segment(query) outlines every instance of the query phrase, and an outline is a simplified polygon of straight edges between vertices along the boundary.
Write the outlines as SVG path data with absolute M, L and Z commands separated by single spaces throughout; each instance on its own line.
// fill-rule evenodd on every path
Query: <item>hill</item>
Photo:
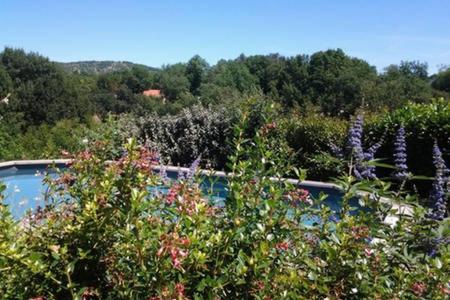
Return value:
M 127 61 L 77 61 L 79 62 L 57 63 L 65 70 L 72 73 L 97 74 L 101 74 L 108 73 L 116 71 L 128 70 L 136 66 L 146 67 L 149 70 L 155 70 L 157 69 L 145 65 L 132 63 Z

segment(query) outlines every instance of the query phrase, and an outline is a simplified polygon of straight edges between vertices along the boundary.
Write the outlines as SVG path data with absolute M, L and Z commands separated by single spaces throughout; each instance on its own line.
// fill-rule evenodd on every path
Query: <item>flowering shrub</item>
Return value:
M 416 104 L 410 103 L 399 109 L 381 116 L 367 123 L 365 131 L 371 140 L 375 140 L 384 134 L 386 135 L 385 141 L 377 153 L 377 157 L 384 159 L 384 163 L 395 164 L 395 157 L 393 157 L 393 151 L 397 148 L 398 138 L 398 131 L 400 127 L 404 128 L 407 146 L 405 154 L 407 155 L 409 172 L 418 175 L 434 177 L 434 170 L 432 158 L 433 148 L 435 140 L 444 151 L 443 155 L 446 160 L 450 159 L 448 150 L 450 147 L 450 102 L 442 99 L 438 99 L 432 103 L 426 104 Z M 428 181 L 419 181 L 415 180 L 414 183 L 424 197 L 427 194 L 431 185 Z M 379 177 L 390 176 L 391 170 L 378 168 L 377 172 Z
M 120 158 L 109 161 L 109 147 L 100 142 L 75 156 L 69 170 L 53 184 L 47 205 L 19 221 L 13 220 L 6 205 L 0 203 L 0 293 L 4 299 L 281 299 L 444 299 L 450 295 L 450 251 L 447 239 L 449 232 L 449 219 L 435 220 L 427 217 L 428 210 L 418 205 L 412 205 L 412 213 L 400 216 L 394 225 L 382 222 L 393 208 L 392 203 L 383 201 L 382 197 L 390 197 L 393 202 L 403 204 L 414 197 L 389 190 L 389 183 L 379 181 L 356 181 L 352 175 L 341 176 L 337 181 L 343 192 L 340 211 L 334 212 L 324 204 L 326 194 L 316 199 L 290 181 L 282 180 L 285 174 L 297 174 L 300 180 L 304 180 L 304 172 L 293 167 L 282 127 L 278 126 L 272 106 L 267 106 L 263 112 L 262 123 L 251 140 L 245 135 L 249 113 L 244 111 L 242 119 L 236 128 L 235 153 L 230 159 L 230 170 L 228 198 L 223 206 L 212 204 L 201 189 L 193 167 L 187 175 L 169 183 L 164 175 L 153 172 L 152 166 L 158 162 L 154 152 L 139 146 L 131 138 Z M 350 200 L 357 196 L 358 189 L 367 191 L 358 201 L 368 209 L 355 212 Z M 311 225 L 306 225 L 305 219 L 315 220 Z
M 185 166 L 201 155 L 203 159 L 212 167 L 217 168 L 222 168 L 225 166 L 227 157 L 231 152 L 229 139 L 232 135 L 233 122 L 230 113 L 223 108 L 207 108 L 200 105 L 196 105 L 184 109 L 177 115 L 160 116 L 153 114 L 138 118 L 123 117 L 119 121 L 119 126 L 124 134 L 137 137 L 140 142 L 158 151 L 162 157 L 165 163 Z

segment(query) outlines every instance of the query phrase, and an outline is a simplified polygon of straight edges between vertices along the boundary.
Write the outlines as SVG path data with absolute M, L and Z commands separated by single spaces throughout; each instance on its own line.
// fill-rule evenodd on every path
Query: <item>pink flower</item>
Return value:
M 179 238 L 178 233 L 173 233 L 169 235 L 162 235 L 160 239 L 161 239 L 161 246 L 158 250 L 156 254 L 159 258 L 164 254 L 169 254 L 172 264 L 176 269 L 180 269 L 182 262 L 188 255 L 189 250 L 180 248 L 182 245 L 186 246 L 190 239 L 186 238 Z
M 163 254 L 165 248 L 164 247 L 160 247 L 160 249 L 158 250 L 156 255 L 159 257 Z
M 371 249 L 366 247 L 364 250 L 364 254 L 368 257 L 371 257 L 374 251 Z
M 61 155 L 64 157 L 72 157 L 72 156 L 69 152 L 65 150 L 61 150 Z
M 262 134 L 266 135 L 266 134 L 270 133 L 268 132 L 277 128 L 277 124 L 274 122 L 271 123 L 269 123 L 265 125 L 262 129 Z
M 179 256 L 183 258 L 187 257 L 188 253 L 188 251 L 186 250 L 178 250 L 178 252 Z
M 351 229 L 351 233 L 354 238 L 357 239 L 367 238 L 369 235 L 369 228 L 366 226 L 352 226 Z
M 173 266 L 175 267 L 173 268 L 179 269 L 181 268 L 181 264 L 185 257 L 187 257 L 188 253 L 188 251 L 186 250 L 184 251 L 177 247 L 173 247 L 170 251 L 170 254 Z
M 78 155 L 80 160 L 87 160 L 91 159 L 92 155 L 88 150 L 87 150 L 80 152 Z
M 261 280 L 259 280 L 255 282 L 255 284 L 258 290 L 263 290 L 265 287 L 264 281 L 263 283 Z
M 170 188 L 168 193 L 166 197 L 166 200 L 167 204 L 172 205 L 175 201 L 181 188 L 181 186 L 176 184 L 177 185 L 174 185 Z
M 439 284 L 439 287 L 441 291 L 444 295 L 450 295 L 450 288 L 446 288 L 442 283 L 440 286 Z M 450 285 L 450 281 L 448 285 L 449 287 Z
M 187 246 L 191 243 L 190 242 L 189 238 L 182 238 L 181 237 L 180 242 L 182 245 Z
M 415 282 L 412 286 L 412 290 L 415 295 L 419 297 L 423 295 L 426 291 L 426 287 L 425 283 L 421 282 Z
M 184 296 L 185 286 L 181 283 L 177 283 L 175 287 L 176 291 L 178 295 L 178 296 L 182 297 Z
M 174 259 L 172 256 L 172 263 L 174 268 L 176 269 L 180 269 L 181 267 L 181 261 L 177 258 L 175 257 Z
M 280 242 L 281 243 L 277 243 L 275 246 L 276 249 L 280 251 L 287 251 L 289 248 L 289 243 L 287 242 Z
M 312 205 L 313 203 L 310 196 L 309 191 L 301 188 L 297 188 L 297 189 L 287 192 L 284 196 L 285 201 L 286 200 L 294 206 L 298 206 L 301 203 L 309 205 Z

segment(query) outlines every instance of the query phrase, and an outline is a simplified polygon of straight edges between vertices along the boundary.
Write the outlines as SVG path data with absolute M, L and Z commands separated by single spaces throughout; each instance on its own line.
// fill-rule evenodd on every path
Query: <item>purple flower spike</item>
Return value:
M 364 177 L 363 166 L 362 166 L 364 159 L 364 153 L 362 148 L 362 144 L 363 122 L 363 117 L 360 115 L 358 115 L 349 130 L 348 134 L 347 147 L 353 159 L 355 167 L 354 169 L 355 175 L 358 179 L 362 179 Z
M 330 143 L 329 146 L 333 154 L 338 158 L 343 159 L 344 157 L 344 153 L 342 148 L 333 143 Z
M 380 141 L 372 145 L 364 154 L 364 160 L 366 163 L 371 161 L 374 160 L 376 152 L 377 152 L 380 147 L 381 147 L 384 140 L 384 135 L 380 140 Z M 374 166 L 366 164 L 361 167 L 361 171 L 362 177 L 366 178 L 367 179 L 374 179 L 376 178 L 375 171 L 375 166 Z
M 392 176 L 397 180 L 402 181 L 406 180 L 409 176 L 408 172 L 407 159 L 406 147 L 405 132 L 404 128 L 400 127 L 396 135 L 394 143 L 394 163 L 397 169 Z
M 433 163 L 436 169 L 436 174 L 442 176 L 440 177 L 445 177 L 449 172 L 449 170 L 446 165 L 442 155 L 442 153 L 436 141 L 433 148 Z
M 197 170 L 201 160 L 201 157 L 199 157 L 195 160 L 194 160 L 186 174 L 186 178 L 187 180 L 191 180 L 194 176 Z
M 353 151 L 355 155 L 360 155 L 361 160 L 362 158 L 362 145 L 363 123 L 364 123 L 362 115 L 358 115 L 349 130 L 348 135 L 348 139 L 347 146 L 351 152 L 352 151 Z
M 374 159 L 375 154 L 377 150 L 381 147 L 383 139 L 373 145 L 365 153 L 362 144 L 363 125 L 364 123 L 362 115 L 358 115 L 350 128 L 348 133 L 347 148 L 351 153 L 352 158 L 354 162 L 354 173 L 355 177 L 359 180 L 366 179 L 376 179 L 375 171 L 375 167 L 368 164 L 368 162 Z
M 160 176 L 163 182 L 168 182 L 169 180 L 169 178 L 167 174 L 166 166 L 165 166 L 161 164 L 160 169 Z
M 444 180 L 444 176 L 448 173 L 448 170 L 443 159 L 441 150 L 440 149 L 436 142 L 433 148 L 433 160 L 436 170 L 436 175 L 434 180 L 430 194 L 429 199 L 432 205 L 432 210 L 428 217 L 435 220 L 440 220 L 444 219 L 447 208 L 446 201 L 445 188 L 446 180 Z
M 440 220 L 444 219 L 446 211 L 446 204 L 445 193 L 444 191 L 442 178 L 440 176 L 436 176 L 436 177 L 433 183 L 431 192 L 429 197 L 432 204 L 433 205 L 431 214 L 429 214 L 429 218 L 436 220 Z
M 178 181 L 182 181 L 186 179 L 186 173 L 183 171 L 179 170 L 177 178 Z

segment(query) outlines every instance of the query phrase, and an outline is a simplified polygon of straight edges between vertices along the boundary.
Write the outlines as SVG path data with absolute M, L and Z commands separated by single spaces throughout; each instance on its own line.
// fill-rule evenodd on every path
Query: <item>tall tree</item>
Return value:
M 450 67 L 449 67 L 446 69 L 442 70 L 437 74 L 432 83 L 433 88 L 437 89 L 438 90 L 446 92 L 450 92 Z
M 205 76 L 209 66 L 207 62 L 202 58 L 198 55 L 195 55 L 195 56 L 191 58 L 187 64 L 186 71 L 186 75 L 190 83 L 190 92 L 194 95 L 198 95 L 199 89 Z
M 42 56 L 35 53 L 27 53 L 20 49 L 6 48 L 0 55 L 0 60 L 9 76 L 13 81 L 17 105 L 17 110 L 23 113 L 24 119 L 28 124 L 38 125 L 43 122 L 52 123 L 64 118 L 81 118 L 85 116 L 90 105 L 84 101 L 69 87 L 66 75 L 59 66 Z
M 187 70 L 186 65 L 179 62 L 178 64 L 163 66 L 162 70 L 157 76 L 156 81 L 162 90 L 165 96 L 170 100 L 174 100 L 181 96 L 184 93 L 189 92 L 191 84 L 187 76 L 186 77 Z
M 365 61 L 347 56 L 341 49 L 316 52 L 311 57 L 309 67 L 309 83 L 308 83 L 313 101 L 317 101 L 325 112 L 333 115 L 337 115 L 343 113 L 351 114 L 355 109 L 365 103 L 370 103 L 372 100 L 372 90 L 373 84 L 377 79 L 377 75 L 375 67 L 371 66 Z
M 379 88 L 381 96 L 380 97 L 386 101 L 386 105 L 391 108 L 397 108 L 409 101 L 418 102 L 425 102 L 430 100 L 433 94 L 430 84 L 428 82 L 427 69 L 427 65 L 422 63 L 401 61 L 400 65 L 391 65 L 386 68 L 381 76 L 381 83 Z

